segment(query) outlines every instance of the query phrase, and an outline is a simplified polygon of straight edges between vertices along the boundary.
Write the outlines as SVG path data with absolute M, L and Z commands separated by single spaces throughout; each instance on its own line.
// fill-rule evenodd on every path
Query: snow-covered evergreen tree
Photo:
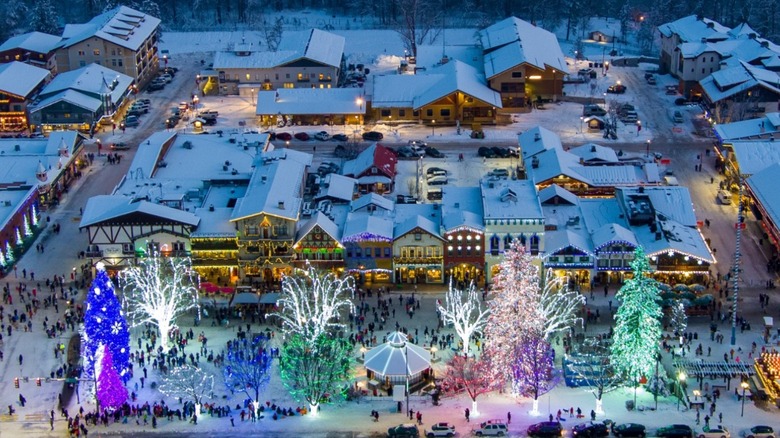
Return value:
M 662 331 L 660 319 L 662 315 L 659 299 L 658 284 L 650 275 L 650 266 L 643 248 L 637 247 L 634 256 L 634 260 L 630 264 L 633 271 L 633 278 L 627 280 L 616 296 L 620 303 L 615 317 L 616 321 L 610 359 L 617 373 L 636 386 L 641 377 L 650 375 L 655 363 L 658 346 Z
M 59 35 L 58 15 L 56 10 L 50 0 L 36 0 L 33 4 L 32 10 L 30 12 L 29 23 L 33 30 L 54 35 Z

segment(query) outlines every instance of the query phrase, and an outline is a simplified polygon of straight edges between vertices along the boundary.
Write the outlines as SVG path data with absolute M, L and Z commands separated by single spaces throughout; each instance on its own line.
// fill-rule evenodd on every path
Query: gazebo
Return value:
M 407 335 L 401 332 L 393 332 L 387 338 L 386 342 L 366 352 L 364 364 L 367 369 L 376 374 L 375 381 L 384 381 L 385 385 L 406 383 L 408 377 L 410 385 L 418 382 L 423 379 L 423 375 L 431 366 L 431 354 L 423 348 L 408 341 Z

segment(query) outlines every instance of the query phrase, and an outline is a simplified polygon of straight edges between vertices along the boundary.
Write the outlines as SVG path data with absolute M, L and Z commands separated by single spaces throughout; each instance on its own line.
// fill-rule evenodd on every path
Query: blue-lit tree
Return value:
M 257 410 L 260 394 L 270 380 L 270 372 L 272 360 L 268 350 L 268 338 L 263 335 L 257 335 L 252 340 L 240 339 L 229 341 L 224 358 L 224 378 L 226 386 L 233 392 L 244 392 L 252 401 Z
M 103 265 L 100 262 L 97 266 L 97 272 L 88 292 L 86 300 L 86 307 L 82 332 L 82 341 L 85 348 L 86 358 L 85 371 L 88 378 L 96 378 L 95 367 L 99 347 L 104 344 L 111 352 L 113 366 L 124 383 L 128 382 L 131 376 L 129 357 L 130 351 L 130 337 L 127 324 L 114 290 L 113 284 L 108 276 Z
M 554 365 L 554 353 L 550 344 L 545 339 L 542 330 L 532 330 L 525 333 L 515 345 L 516 352 L 512 366 L 512 387 L 514 392 L 520 395 L 533 398 L 533 407 L 529 413 L 534 416 L 539 415 L 538 402 L 539 397 L 547 393 L 557 385 L 559 377 Z

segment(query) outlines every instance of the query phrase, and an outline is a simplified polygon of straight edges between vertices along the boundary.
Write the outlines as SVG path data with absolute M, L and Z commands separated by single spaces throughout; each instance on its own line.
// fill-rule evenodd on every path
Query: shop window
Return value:
M 376 258 L 380 258 L 381 256 L 381 248 L 377 247 L 374 250 L 374 254 Z
M 365 249 L 365 254 L 367 258 L 371 258 L 372 256 L 372 248 L 370 247 L 366 248 Z
M 537 255 L 539 251 L 539 237 L 535 235 L 531 237 L 530 242 L 530 250 L 532 255 Z
M 384 250 L 385 257 L 388 258 L 392 256 L 392 248 L 388 247 L 387 246 Z
M 498 255 L 499 249 L 500 240 L 498 236 L 492 236 L 490 242 L 490 250 L 492 255 Z

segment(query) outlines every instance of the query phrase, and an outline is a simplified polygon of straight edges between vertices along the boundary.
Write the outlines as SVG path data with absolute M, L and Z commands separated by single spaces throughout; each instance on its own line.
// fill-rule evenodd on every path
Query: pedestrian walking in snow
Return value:
M 468 423 L 469 421 L 470 423 L 470 411 L 467 407 L 465 410 L 465 417 Z

